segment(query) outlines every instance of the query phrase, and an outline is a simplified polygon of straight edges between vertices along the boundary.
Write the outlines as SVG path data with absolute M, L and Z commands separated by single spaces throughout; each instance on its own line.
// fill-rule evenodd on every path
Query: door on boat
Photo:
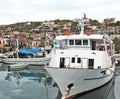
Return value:
M 89 69 L 93 69 L 94 67 L 94 59 L 89 59 L 88 66 Z
M 68 58 L 60 58 L 60 68 L 63 68 L 71 66 L 70 65 L 70 58 L 66 57 Z
M 65 67 L 70 67 L 70 58 L 65 58 Z
M 65 66 L 65 58 L 60 58 L 60 68 L 64 68 Z
M 82 68 L 88 68 L 88 59 L 86 58 L 82 58 Z

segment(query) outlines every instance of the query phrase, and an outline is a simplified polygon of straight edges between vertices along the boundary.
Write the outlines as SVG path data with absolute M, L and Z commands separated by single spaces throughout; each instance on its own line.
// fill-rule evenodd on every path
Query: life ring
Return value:
M 90 29 L 87 29 L 85 32 L 86 35 L 90 35 L 94 32 Z
M 61 35 L 71 35 L 71 30 L 68 30 L 64 31 L 65 32 Z

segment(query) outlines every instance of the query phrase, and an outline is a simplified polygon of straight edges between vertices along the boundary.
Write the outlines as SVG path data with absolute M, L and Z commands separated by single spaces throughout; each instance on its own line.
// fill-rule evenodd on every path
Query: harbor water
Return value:
M 57 85 L 52 78 L 45 70 L 42 66 L 33 66 L 18 68 L 13 68 L 9 69 L 8 66 L 8 64 L 4 64 L 0 63 L 0 99 L 59 99 L 61 98 L 61 94 Z M 119 90 L 120 92 L 120 66 L 117 66 L 115 76 L 110 82 L 103 86 L 99 88 L 89 92 L 82 94 L 76 95 L 70 98 L 71 99 L 119 99 L 120 95 Z

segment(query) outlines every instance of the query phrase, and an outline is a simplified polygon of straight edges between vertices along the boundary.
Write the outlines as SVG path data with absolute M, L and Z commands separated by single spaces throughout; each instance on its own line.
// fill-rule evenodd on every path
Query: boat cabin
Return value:
M 66 36 L 60 37 L 59 35 L 56 39 L 55 44 L 54 42 L 54 47 L 57 49 L 64 49 L 62 50 L 67 49 L 72 49 L 87 50 L 96 50 L 103 51 L 107 50 L 107 51 L 112 49 L 113 48 L 112 41 L 111 43 L 109 39 L 107 39 L 107 37 L 101 35 L 97 36 L 99 35 L 93 35 L 89 37 L 85 35 L 84 37 L 80 35 L 76 35 L 74 36 Z
M 91 35 L 89 36 L 85 35 L 81 35 L 63 36 L 57 36 L 55 41 L 54 44 L 54 55 L 50 64 L 54 64 L 54 66 L 62 68 L 70 67 L 71 68 L 84 68 L 95 69 L 105 67 L 108 65 L 111 65 L 113 60 L 112 58 L 113 54 L 113 45 L 110 39 L 105 35 L 100 35 L 96 34 L 98 35 Z M 109 58 L 106 58 L 107 57 Z M 109 62 L 110 61 L 112 62 Z

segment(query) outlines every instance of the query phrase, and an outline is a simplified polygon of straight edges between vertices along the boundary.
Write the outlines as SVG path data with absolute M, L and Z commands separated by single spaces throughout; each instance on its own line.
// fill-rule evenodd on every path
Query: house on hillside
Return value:
M 72 25 L 72 22 L 66 22 L 64 25 L 63 29 L 70 29 Z

